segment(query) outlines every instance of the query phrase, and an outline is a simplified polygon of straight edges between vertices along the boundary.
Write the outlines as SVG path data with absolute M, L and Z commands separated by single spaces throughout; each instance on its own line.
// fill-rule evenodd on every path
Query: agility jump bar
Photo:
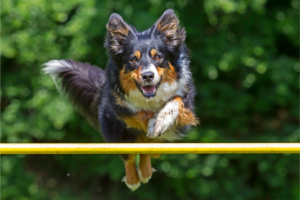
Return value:
M 278 154 L 291 153 L 300 154 L 300 143 L 82 143 L 61 143 L 57 144 L 41 143 L 0 143 L 0 154 L 186 154 L 190 153 L 201 154 Z

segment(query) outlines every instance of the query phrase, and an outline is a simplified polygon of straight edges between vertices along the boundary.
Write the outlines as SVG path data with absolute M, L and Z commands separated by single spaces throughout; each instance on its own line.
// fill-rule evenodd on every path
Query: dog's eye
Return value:
M 138 61 L 137 57 L 134 57 L 130 60 L 133 62 L 137 62 Z
M 160 60 L 161 57 L 159 55 L 155 55 L 154 59 L 155 57 L 155 60 L 159 61 L 157 60 Z

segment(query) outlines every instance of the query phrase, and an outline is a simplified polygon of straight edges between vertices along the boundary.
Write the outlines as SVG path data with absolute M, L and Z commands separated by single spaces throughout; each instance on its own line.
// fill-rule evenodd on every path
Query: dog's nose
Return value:
M 146 72 L 145 71 L 142 75 L 142 79 L 146 82 L 151 82 L 154 78 L 154 73 L 150 71 Z

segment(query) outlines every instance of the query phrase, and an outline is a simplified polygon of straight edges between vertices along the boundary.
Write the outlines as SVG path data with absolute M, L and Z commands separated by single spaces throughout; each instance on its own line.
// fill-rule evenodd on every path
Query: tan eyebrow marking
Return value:
M 157 50 L 156 49 L 152 49 L 150 53 L 151 53 L 152 58 L 155 58 L 153 57 L 157 54 Z
M 141 57 L 141 53 L 139 51 L 135 51 L 134 54 L 135 57 L 139 60 Z

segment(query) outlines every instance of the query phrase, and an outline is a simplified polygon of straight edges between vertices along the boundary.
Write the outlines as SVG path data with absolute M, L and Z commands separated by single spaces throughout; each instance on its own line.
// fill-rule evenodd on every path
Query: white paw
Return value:
M 144 178 L 142 175 L 141 171 L 139 169 L 138 172 L 139 179 L 142 183 L 146 184 L 144 183 L 148 183 L 148 182 L 151 178 L 153 173 L 156 172 L 156 169 L 152 168 L 152 172 L 151 176 L 147 177 L 149 178 Z
M 147 136 L 150 138 L 154 138 L 160 136 L 168 130 L 170 130 L 174 124 L 179 113 L 178 108 L 178 101 L 174 100 L 167 103 L 166 104 L 163 109 L 158 112 L 159 113 L 155 115 L 154 118 L 150 119 L 148 123 L 148 131 Z
M 147 177 L 149 178 L 144 178 L 142 175 L 141 171 L 139 169 L 138 172 L 139 180 L 143 183 L 148 183 L 148 182 L 151 178 L 151 176 Z
M 124 183 L 125 181 L 126 186 L 132 191 L 134 191 L 140 187 L 141 183 L 139 182 L 136 184 L 131 184 L 127 183 L 126 176 L 124 176 L 122 180 Z

